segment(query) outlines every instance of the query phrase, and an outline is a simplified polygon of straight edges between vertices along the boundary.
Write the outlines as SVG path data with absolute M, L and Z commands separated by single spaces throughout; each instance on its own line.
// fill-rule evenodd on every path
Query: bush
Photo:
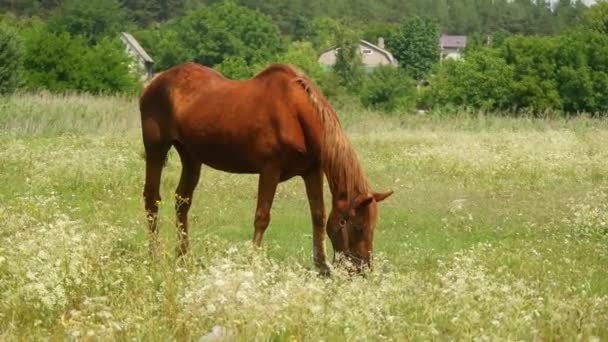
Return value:
M 430 79 L 431 86 L 428 92 L 429 101 L 431 106 L 446 106 L 469 107 L 489 110 L 508 109 L 512 102 L 512 93 L 511 84 L 513 76 L 513 68 L 491 50 L 478 50 L 467 55 L 464 61 L 445 61 L 438 67 L 436 75 Z
M 22 48 L 16 32 L 0 22 L 0 94 L 11 93 L 17 89 L 21 82 L 22 58 Z
M 393 112 L 397 110 L 407 111 L 415 107 L 416 90 L 414 81 L 404 70 L 391 66 L 380 66 L 367 76 L 361 91 L 361 101 L 366 107 L 370 107 L 388 112 Z
M 555 110 L 562 110 L 563 102 L 558 89 L 556 61 L 556 54 L 558 46 L 558 37 L 537 37 L 515 36 L 507 39 L 500 50 L 501 57 L 514 69 L 512 89 L 513 93 L 513 107 L 520 109 L 532 109 L 536 111 Z
M 63 92 L 69 90 L 85 91 L 95 93 L 106 93 L 129 92 L 140 87 L 136 77 L 129 68 L 130 60 L 121 44 L 114 40 L 104 39 L 94 46 L 90 48 L 82 37 L 73 37 L 66 33 L 51 33 L 42 25 L 23 32 L 25 50 L 24 69 L 24 76 L 27 88 L 32 89 L 45 89 L 55 92 Z

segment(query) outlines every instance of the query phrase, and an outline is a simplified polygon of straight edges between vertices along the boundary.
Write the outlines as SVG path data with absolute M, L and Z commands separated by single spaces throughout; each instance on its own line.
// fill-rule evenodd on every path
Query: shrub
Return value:
M 20 84 L 21 80 L 22 58 L 22 48 L 16 32 L 0 22 L 0 94 L 14 92 Z
M 507 109 L 512 105 L 512 93 L 511 84 L 513 76 L 513 68 L 509 65 L 492 50 L 478 50 L 466 55 L 465 61 L 445 61 L 438 67 L 436 75 L 430 79 L 431 87 L 428 92 L 429 101 L 432 106 L 447 106 L 470 107 L 488 110 Z
M 129 68 L 130 60 L 120 43 L 114 40 L 104 39 L 94 46 L 90 48 L 82 37 L 73 37 L 66 33 L 54 33 L 47 31 L 44 26 L 39 26 L 23 32 L 25 50 L 24 67 L 26 86 L 31 89 L 45 89 L 55 92 L 63 92 L 67 90 L 76 90 L 97 93 L 131 92 L 139 86 L 136 77 Z
M 361 101 L 365 106 L 389 112 L 393 112 L 397 110 L 411 110 L 415 105 L 415 84 L 412 78 L 408 76 L 404 70 L 390 66 L 380 66 L 367 76 L 361 91 Z

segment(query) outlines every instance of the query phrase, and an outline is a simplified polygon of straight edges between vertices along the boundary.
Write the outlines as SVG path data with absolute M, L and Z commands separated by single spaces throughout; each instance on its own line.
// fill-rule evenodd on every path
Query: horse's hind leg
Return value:
M 144 197 L 147 221 L 150 234 L 150 251 L 153 256 L 157 255 L 159 251 L 158 228 L 158 224 L 157 220 L 158 214 L 158 208 L 161 199 L 159 190 L 160 184 L 161 174 L 170 145 L 166 146 L 159 145 L 152 148 L 146 145 L 146 176 L 144 190 Z
M 180 146 L 176 146 L 182 162 L 182 171 L 179 183 L 175 193 L 176 201 L 175 205 L 176 213 L 176 224 L 178 235 L 178 245 L 176 249 L 176 253 L 179 258 L 188 253 L 189 248 L 188 233 L 188 212 L 192 202 L 193 193 L 199 181 L 201 168 L 201 163 L 187 155 L 187 154 Z

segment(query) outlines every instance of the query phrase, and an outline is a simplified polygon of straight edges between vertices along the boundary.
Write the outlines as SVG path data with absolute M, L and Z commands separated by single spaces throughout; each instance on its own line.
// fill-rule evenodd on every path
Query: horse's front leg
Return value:
M 268 168 L 260 173 L 258 188 L 258 194 L 257 205 L 254 224 L 255 231 L 254 232 L 253 242 L 255 246 L 260 247 L 264 233 L 270 222 L 270 213 L 276 189 L 280 179 L 280 170 L 277 168 Z
M 325 213 L 323 193 L 323 173 L 321 169 L 317 169 L 304 176 L 303 177 L 309 202 L 313 227 L 313 256 L 315 265 L 319 270 L 322 275 L 330 275 L 330 267 L 326 260 L 325 247 Z
M 182 171 L 179 183 L 175 193 L 176 200 L 175 204 L 176 216 L 176 226 L 178 234 L 178 244 L 176 248 L 176 253 L 178 257 L 181 257 L 188 253 L 189 248 L 188 233 L 188 213 L 192 203 L 193 193 L 198 183 L 201 170 L 201 163 L 190 159 L 182 153 L 180 154 L 182 161 Z

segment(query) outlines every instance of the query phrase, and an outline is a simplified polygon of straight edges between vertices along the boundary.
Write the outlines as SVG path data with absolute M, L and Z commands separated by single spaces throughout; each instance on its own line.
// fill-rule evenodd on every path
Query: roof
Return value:
M 153 60 L 147 53 L 135 38 L 130 34 L 126 32 L 122 32 L 121 35 L 123 39 L 123 41 L 131 47 L 144 61 L 148 63 L 153 63 L 154 61 Z
M 361 44 L 366 45 L 371 48 L 376 50 L 385 55 L 389 61 L 393 64 L 397 63 L 396 62 L 396 61 L 392 54 L 388 51 L 376 45 L 365 40 L 361 39 L 360 42 Z
M 459 35 L 442 35 L 440 39 L 440 41 L 441 47 L 446 48 L 465 48 L 467 43 L 467 36 Z
M 364 45 L 373 49 L 379 52 L 387 57 L 391 64 L 397 64 L 397 62 L 393 55 L 388 51 L 372 43 L 362 39 L 360 39 L 359 42 L 362 45 Z M 331 47 L 326 49 L 321 52 L 320 55 L 337 48 L 337 46 L 333 46 Z

